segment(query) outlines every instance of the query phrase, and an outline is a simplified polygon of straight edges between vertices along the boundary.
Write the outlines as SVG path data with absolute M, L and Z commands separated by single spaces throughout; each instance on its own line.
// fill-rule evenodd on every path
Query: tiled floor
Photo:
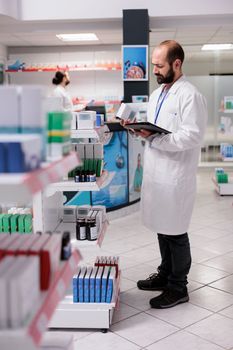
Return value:
M 105 255 L 118 254 L 121 259 L 122 278 L 120 302 L 120 308 L 115 312 L 113 324 L 109 332 L 105 334 L 95 330 L 71 330 L 75 338 L 75 350 L 106 350 L 110 349 L 119 350 L 143 349 L 152 350 L 208 350 L 233 349 L 233 205 L 233 197 L 220 197 L 214 191 L 210 172 L 203 172 L 198 174 L 198 191 L 190 231 L 190 240 L 192 249 L 193 263 L 189 277 L 189 284 L 190 302 L 165 310 L 150 309 L 149 299 L 159 293 L 141 291 L 136 288 L 136 281 L 155 271 L 160 261 L 156 235 L 150 232 L 141 225 L 139 212 L 112 221 L 102 247 L 101 253 Z M 85 258 L 90 261 L 96 253 L 95 252 Z

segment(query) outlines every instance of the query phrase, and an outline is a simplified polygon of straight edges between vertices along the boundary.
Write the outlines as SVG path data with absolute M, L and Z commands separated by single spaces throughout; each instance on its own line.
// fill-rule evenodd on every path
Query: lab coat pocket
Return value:
M 179 162 L 176 160 L 170 157 L 171 158 L 164 158 L 156 159 L 154 170 L 154 182 L 157 183 L 171 185 L 176 185 L 180 183 L 179 172 Z

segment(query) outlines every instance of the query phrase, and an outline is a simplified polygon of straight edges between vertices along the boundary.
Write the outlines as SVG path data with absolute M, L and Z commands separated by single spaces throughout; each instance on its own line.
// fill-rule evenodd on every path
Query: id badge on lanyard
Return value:
M 156 125 L 157 120 L 162 106 L 165 99 L 168 93 L 169 89 L 163 89 L 160 94 L 158 99 L 156 107 L 155 116 L 154 124 Z

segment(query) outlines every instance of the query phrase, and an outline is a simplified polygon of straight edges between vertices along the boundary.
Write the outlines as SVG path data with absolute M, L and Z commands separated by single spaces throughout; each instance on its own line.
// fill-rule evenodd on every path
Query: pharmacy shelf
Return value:
M 212 180 L 215 186 L 215 189 L 218 194 L 222 196 L 225 195 L 233 195 L 233 183 L 217 183 L 216 179 L 214 178 L 216 177 L 212 177 Z
M 59 67 L 59 66 L 48 68 L 49 67 L 33 68 L 28 68 L 16 70 L 10 69 L 6 69 L 5 72 L 8 73 L 22 73 L 41 72 L 55 72 L 59 70 L 65 70 L 69 72 L 88 71 L 121 71 L 121 66 L 119 65 L 115 65 L 117 66 L 106 66 L 98 67 L 94 66 L 86 67 L 67 67 L 69 66 Z
M 114 310 L 118 307 L 120 291 L 120 271 L 119 273 L 116 282 L 112 299 L 112 303 L 73 303 L 73 295 L 67 295 L 64 300 L 60 302 L 49 324 L 49 328 L 85 328 L 92 329 L 90 328 L 106 330 L 110 328 L 112 321 Z
M 101 127 L 93 129 L 83 129 L 71 130 L 71 139 L 75 140 L 78 139 L 88 138 L 93 139 L 98 139 L 102 138 L 105 132 L 109 132 L 107 125 Z
M 0 349 L 15 350 L 34 350 L 39 345 L 43 334 L 46 330 L 57 305 L 64 296 L 66 291 L 70 284 L 73 275 L 81 258 L 79 251 L 74 251 L 69 260 L 63 263 L 54 278 L 48 291 L 43 293 L 39 301 L 35 306 L 35 312 L 27 322 L 23 328 L 17 329 L 0 330 Z
M 106 218 L 106 221 L 103 223 L 101 231 L 97 239 L 98 240 L 93 241 L 83 240 L 83 241 L 75 239 L 76 235 L 76 224 L 74 223 L 61 222 L 58 226 L 55 231 L 58 232 L 60 232 L 69 231 L 71 235 L 72 239 L 71 238 L 72 247 L 76 249 L 81 249 L 87 247 L 94 247 L 98 246 L 101 247 L 102 243 L 106 233 L 109 224 Z
M 109 182 L 111 178 L 112 179 L 113 175 L 112 173 L 107 171 L 103 171 L 102 175 L 94 182 L 76 182 L 72 179 L 73 180 L 65 180 L 58 182 L 51 183 L 46 189 L 46 196 L 51 196 L 55 194 L 56 192 L 60 191 L 64 192 L 65 191 L 75 192 L 82 191 L 98 191 L 103 187 L 105 186 L 105 183 Z
M 76 152 L 72 152 L 72 153 L 60 159 L 50 163 L 46 163 L 42 164 L 41 168 L 32 172 L 28 173 L 16 174 L 0 174 L 0 183 L 1 203 L 14 203 L 25 204 L 31 201 L 32 196 L 42 190 L 47 186 L 55 181 L 57 181 L 67 175 L 68 172 L 75 167 L 81 164 Z

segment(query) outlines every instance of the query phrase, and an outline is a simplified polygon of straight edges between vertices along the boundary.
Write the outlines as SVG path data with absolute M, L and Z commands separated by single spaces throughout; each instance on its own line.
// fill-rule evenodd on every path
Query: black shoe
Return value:
M 157 297 L 153 298 L 150 300 L 150 304 L 152 308 L 160 309 L 169 308 L 181 303 L 188 302 L 189 300 L 189 296 L 187 291 L 183 292 L 176 291 L 174 290 L 168 289 L 165 291 Z
M 145 280 L 139 280 L 137 283 L 137 287 L 142 290 L 154 291 L 161 290 L 165 290 L 167 283 L 167 279 L 159 274 L 160 273 L 153 273 Z

